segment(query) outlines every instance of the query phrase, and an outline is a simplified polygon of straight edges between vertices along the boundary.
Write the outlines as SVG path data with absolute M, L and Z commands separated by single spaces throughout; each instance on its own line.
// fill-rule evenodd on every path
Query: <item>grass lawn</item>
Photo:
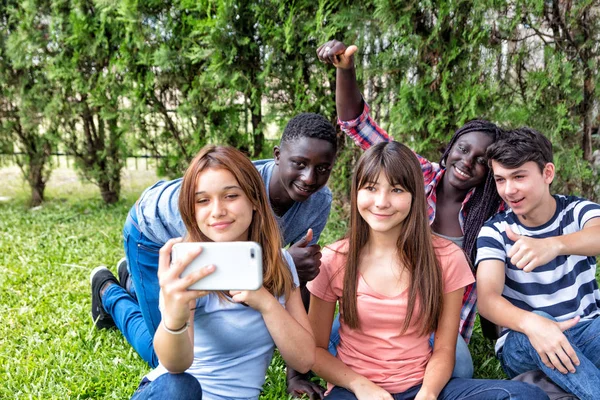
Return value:
M 142 190 L 157 179 L 152 171 L 132 167 L 124 172 L 122 201 L 112 206 L 103 205 L 96 186 L 81 183 L 72 171 L 64 166 L 54 171 L 46 192 L 47 202 L 37 210 L 27 210 L 29 190 L 16 167 L 0 168 L 0 358 L 3 362 L 0 368 L 0 399 L 25 398 L 46 399 L 87 398 L 96 399 L 107 398 L 122 399 L 131 397 L 142 376 L 150 370 L 116 330 L 97 331 L 93 325 L 90 314 L 91 303 L 89 273 L 95 267 L 103 263 L 115 272 L 115 264 L 123 255 L 121 232 L 127 212 Z M 477 378 L 503 378 L 502 373 L 494 357 L 492 344 L 483 339 L 477 323 L 471 346 Z M 284 366 L 277 356 L 269 369 L 262 399 L 286 399 Z M 334 215 L 322 238 L 322 243 L 330 243 L 342 235 L 345 228 L 344 219 Z

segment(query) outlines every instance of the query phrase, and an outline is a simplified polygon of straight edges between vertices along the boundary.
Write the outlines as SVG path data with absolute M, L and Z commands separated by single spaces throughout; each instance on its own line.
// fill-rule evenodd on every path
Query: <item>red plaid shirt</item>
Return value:
M 338 123 L 343 131 L 362 149 L 367 149 L 373 145 L 385 141 L 390 141 L 394 139 L 371 118 L 369 113 L 370 109 L 367 103 L 365 102 L 363 113 L 356 120 L 346 121 L 338 120 Z M 428 205 L 428 213 L 430 225 L 434 221 L 436 210 L 436 187 L 441 181 L 446 169 L 442 167 L 437 163 L 433 163 L 426 159 L 415 153 L 420 163 L 422 170 L 425 183 L 425 189 Z M 476 303 L 477 297 L 475 284 L 471 284 L 465 288 L 460 318 L 459 331 L 468 345 L 471 336 L 476 315 Z M 464 234 L 465 206 L 475 190 L 473 189 L 468 193 L 463 202 L 458 217 L 461 228 Z

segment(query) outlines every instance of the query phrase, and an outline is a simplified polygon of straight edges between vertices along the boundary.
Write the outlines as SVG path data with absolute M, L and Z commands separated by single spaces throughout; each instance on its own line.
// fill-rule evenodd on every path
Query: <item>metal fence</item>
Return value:
M 146 155 L 127 155 L 127 168 L 136 170 L 143 169 L 147 170 L 156 168 L 157 160 L 164 156 Z M 64 167 L 69 168 L 73 167 L 74 161 L 74 157 L 72 154 L 56 152 L 51 154 L 53 166 L 56 168 Z M 4 167 L 17 165 L 17 158 L 25 153 L 20 152 L 16 152 L 12 153 L 0 153 L 0 167 Z

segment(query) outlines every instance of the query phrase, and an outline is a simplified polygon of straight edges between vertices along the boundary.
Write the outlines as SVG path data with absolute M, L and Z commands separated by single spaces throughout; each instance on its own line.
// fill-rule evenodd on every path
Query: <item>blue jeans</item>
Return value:
M 438 400 L 465 400 L 469 399 L 474 400 L 502 400 L 506 399 L 515 400 L 548 400 L 548 396 L 540 389 L 533 385 L 521 382 L 501 380 L 484 380 L 474 379 L 452 378 L 446 385 L 438 397 Z M 355 400 L 358 398 L 354 394 L 347 390 L 339 387 L 335 387 L 326 398 L 326 400 Z M 405 400 L 414 399 L 422 385 L 417 385 L 401 393 L 392 394 L 393 400 Z
M 455 365 L 452 374 L 452 378 L 462 378 L 469 379 L 473 377 L 474 369 L 472 358 L 468 346 L 460 334 L 458 336 L 455 355 Z M 337 349 L 340 339 L 339 331 L 340 327 L 339 313 L 334 320 L 332 327 L 328 349 L 331 354 L 335 356 L 337 355 Z M 434 335 L 433 333 L 428 341 L 433 348 Z
M 166 399 L 189 400 L 202 400 L 202 392 L 201 385 L 195 377 L 187 373 L 175 374 L 166 373 L 157 378 L 155 381 L 148 381 L 145 377 L 130 400 L 159 400 Z
M 552 370 L 545 365 L 525 334 L 513 331 L 508 332 L 504 345 L 498 354 L 502 366 L 507 375 L 512 378 L 526 371 L 540 369 L 553 381 L 564 390 L 575 395 L 582 400 L 588 400 L 597 399 L 600 388 L 600 316 L 590 321 L 582 321 L 564 333 L 579 358 L 580 364 L 574 373 L 563 374 L 557 370 Z M 535 313 L 554 320 L 550 315 L 540 312 Z
M 123 229 L 124 244 L 128 268 L 133 282 L 134 298 L 118 285 L 111 285 L 106 291 L 102 299 L 102 304 L 104 308 L 113 318 L 117 327 L 140 356 L 152 367 L 156 367 L 159 363 L 153 347 L 153 337 L 161 320 L 161 316 L 158 306 L 158 300 L 160 288 L 157 274 L 159 253 L 160 247 L 142 234 L 138 225 L 134 206 L 130 211 Z

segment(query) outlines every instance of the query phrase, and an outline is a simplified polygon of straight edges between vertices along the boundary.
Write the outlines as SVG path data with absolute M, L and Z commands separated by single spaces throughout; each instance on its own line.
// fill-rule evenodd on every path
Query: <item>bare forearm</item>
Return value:
M 437 398 L 442 390 L 448 382 L 450 380 L 455 361 L 455 353 L 454 349 L 439 349 L 434 352 L 426 367 L 423 383 L 421 390 L 432 395 L 432 397 Z
M 570 255 L 593 256 L 600 255 L 600 225 L 596 225 L 571 234 L 554 237 L 559 245 L 559 255 Z
M 312 370 L 320 377 L 331 384 L 352 390 L 352 386 L 362 380 L 366 380 L 366 378 L 356 373 L 341 361 L 332 355 L 325 349 L 317 347 L 316 352 L 316 360 Z
M 194 356 L 193 339 L 193 328 L 191 325 L 187 331 L 180 334 L 173 334 L 166 331 L 163 327 L 164 320 L 159 326 L 154 337 L 154 348 L 158 358 L 163 366 L 171 373 L 180 373 L 186 371 L 192 364 Z M 174 327 L 168 327 L 171 329 L 177 329 Z
M 315 342 L 312 334 L 299 323 L 281 306 L 277 300 L 273 299 L 274 301 L 262 315 L 266 325 L 277 347 L 283 358 L 290 367 L 300 372 L 305 373 L 311 369 L 314 363 L 315 357 L 314 352 L 315 346 Z
M 524 333 L 528 322 L 533 313 L 521 309 L 515 306 L 499 294 L 481 294 L 480 292 L 478 303 L 479 312 L 484 317 L 497 325 L 508 328 L 512 330 Z
M 337 68 L 336 77 L 336 106 L 339 119 L 343 121 L 347 121 L 355 119 L 360 116 L 363 110 L 363 101 L 356 78 L 355 69 L 354 67 L 347 69 Z

